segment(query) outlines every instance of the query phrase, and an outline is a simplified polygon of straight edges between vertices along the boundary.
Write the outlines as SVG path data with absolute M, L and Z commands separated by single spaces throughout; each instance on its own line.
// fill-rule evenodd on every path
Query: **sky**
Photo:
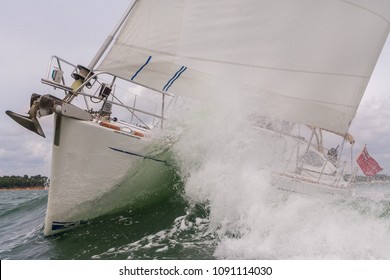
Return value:
M 0 104 L 0 176 L 7 175 L 50 175 L 50 165 L 52 138 L 52 118 L 48 117 L 39 119 L 47 137 L 46 139 L 28 131 L 17 124 L 5 114 L 6 109 L 25 114 L 29 108 L 30 97 L 32 93 L 44 94 L 49 93 L 50 87 L 41 84 L 41 78 L 46 77 L 48 64 L 53 54 L 76 64 L 87 65 L 116 25 L 132 0 L 126 0 L 104 1 L 100 0 L 84 0 L 80 1 L 70 0 L 63 1 L 55 0 L 1 0 L 0 7 L 2 14 L 0 21 L 0 80 L 3 87 L 0 93 L 2 100 Z
M 26 130 L 7 117 L 4 111 L 9 110 L 20 113 L 25 113 L 29 110 L 30 95 L 35 92 L 41 94 L 50 93 L 48 87 L 41 84 L 40 79 L 45 77 L 49 61 L 52 55 L 56 55 L 76 64 L 87 65 L 116 24 L 132 0 L 117 0 L 113 1 L 93 0 L 69 0 L 65 1 L 53 0 L 1 0 L 0 7 L 2 14 L 0 21 L 0 79 L 1 83 L 0 122 L 0 176 L 7 175 L 50 175 L 50 163 L 52 139 L 52 118 L 41 118 L 40 121 L 47 136 L 46 140 Z M 390 78 L 389 74 L 390 64 L 390 39 L 388 39 L 377 64 L 350 130 L 356 141 L 354 148 L 356 155 L 366 143 L 370 154 L 375 158 L 384 169 L 383 173 L 390 174 Z

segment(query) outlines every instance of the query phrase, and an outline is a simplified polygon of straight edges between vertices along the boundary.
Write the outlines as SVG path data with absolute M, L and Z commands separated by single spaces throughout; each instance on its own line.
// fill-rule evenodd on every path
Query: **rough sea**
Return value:
M 199 117 L 195 117 L 182 128 L 180 139 L 171 147 L 175 162 L 168 182 L 161 182 L 161 186 L 170 184 L 170 195 L 155 203 L 138 209 L 125 208 L 118 212 L 97 218 L 71 231 L 50 237 L 43 237 L 44 219 L 48 194 L 46 190 L 36 191 L 0 191 L 0 259 L 26 260 L 185 260 L 353 260 L 390 259 L 390 183 L 359 184 L 355 196 L 345 197 L 326 195 L 312 196 L 280 190 L 272 186 L 270 173 L 266 171 L 269 162 L 278 158 L 278 152 L 283 151 L 283 141 L 277 138 L 262 139 L 245 118 L 238 118 L 231 108 L 224 114 L 213 114 L 208 111 L 198 111 Z M 179 130 L 181 124 L 175 124 L 175 131 Z
M 98 218 L 72 231 L 51 237 L 43 237 L 43 226 L 47 200 L 47 191 L 0 191 L 0 259 L 79 260 L 89 259 L 116 260 L 136 259 L 149 260 L 154 259 L 163 260 L 180 259 L 184 260 L 221 259 L 390 259 L 390 248 L 384 245 L 390 243 L 390 201 L 380 198 L 385 193 L 390 194 L 390 185 L 382 183 L 358 186 L 362 192 L 369 192 L 372 198 L 355 198 L 313 197 L 276 190 L 273 194 L 255 191 L 250 183 L 241 187 L 241 191 L 234 193 L 229 189 L 221 190 L 221 195 L 215 195 L 214 200 L 207 203 L 190 201 L 180 190 L 168 200 L 143 209 L 127 209 L 118 213 Z M 229 201 L 222 200 L 229 195 Z

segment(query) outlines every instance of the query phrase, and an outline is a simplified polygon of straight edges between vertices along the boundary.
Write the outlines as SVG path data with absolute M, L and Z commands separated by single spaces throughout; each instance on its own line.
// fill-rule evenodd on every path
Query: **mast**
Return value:
M 100 48 L 91 61 L 88 66 L 88 69 L 93 69 L 101 58 L 113 40 L 117 33 L 120 29 L 125 21 L 127 19 L 133 8 L 138 1 L 139 0 L 134 0 L 133 2 L 128 8 L 116 26 L 111 33 L 104 42 Z
M 134 0 L 130 5 L 113 30 L 106 39 L 87 67 L 85 67 L 80 65 L 76 66 L 79 71 L 72 74 L 72 76 L 75 80 L 71 87 L 73 90 L 73 92 L 68 92 L 68 93 L 63 100 L 66 102 L 71 103 L 73 99 L 77 96 L 77 92 L 81 92 L 83 83 L 89 78 L 94 75 L 93 71 L 92 71 L 101 58 L 108 48 L 128 17 L 138 0 Z

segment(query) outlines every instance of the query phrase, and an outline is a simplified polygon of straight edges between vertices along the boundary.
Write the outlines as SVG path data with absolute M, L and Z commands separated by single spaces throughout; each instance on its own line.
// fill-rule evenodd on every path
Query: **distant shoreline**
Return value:
M 2 187 L 1 186 L 0 191 L 6 191 L 8 190 L 12 191 L 25 190 L 43 190 L 47 189 L 43 186 L 33 186 L 31 187 Z
M 50 180 L 45 176 L 40 175 L 30 176 L 26 175 L 22 176 L 18 176 L 13 175 L 9 176 L 0 176 L 0 190 L 43 190 L 49 186 Z

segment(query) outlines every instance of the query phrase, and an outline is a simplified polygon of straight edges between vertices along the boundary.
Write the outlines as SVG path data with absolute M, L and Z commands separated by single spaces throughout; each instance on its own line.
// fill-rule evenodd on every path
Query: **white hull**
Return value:
M 353 192 L 351 186 L 344 184 L 337 185 L 337 183 L 333 181 L 311 179 L 307 177 L 298 175 L 299 174 L 272 172 L 272 184 L 277 188 L 286 191 L 303 194 L 312 195 L 337 195 L 345 197 L 351 196 Z
M 52 154 L 52 170 L 44 232 L 46 236 L 67 230 L 89 219 L 100 216 L 125 205 L 134 204 L 143 196 L 158 190 L 154 186 L 159 177 L 163 176 L 167 168 L 167 164 L 152 157 L 144 159 L 152 152 L 153 146 L 152 141 L 146 137 L 141 137 L 100 126 L 97 122 L 87 121 L 81 121 L 62 116 L 55 115 L 56 129 Z M 144 171 L 145 164 L 154 179 L 142 184 L 135 182 L 136 174 Z M 118 192 L 118 197 L 112 198 L 114 190 Z

